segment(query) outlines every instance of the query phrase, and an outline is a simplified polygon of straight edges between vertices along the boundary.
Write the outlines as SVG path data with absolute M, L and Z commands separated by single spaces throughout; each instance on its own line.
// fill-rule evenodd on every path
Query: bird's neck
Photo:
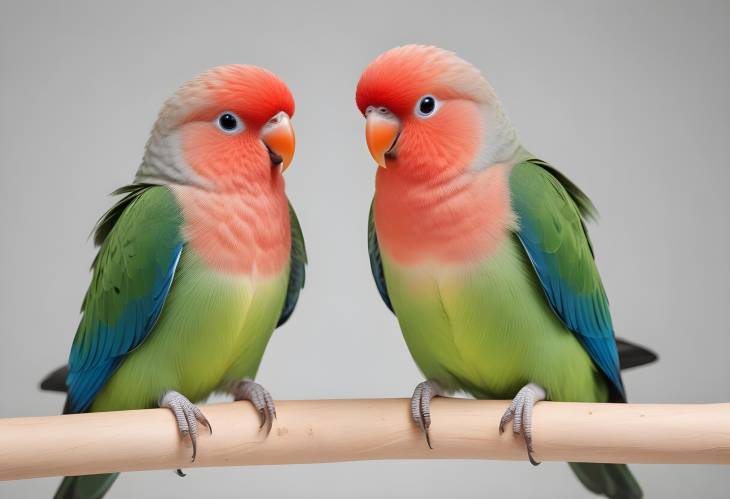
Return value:
M 474 164 L 470 165 L 472 170 L 482 170 L 494 164 L 505 163 L 513 163 L 513 159 L 520 149 L 520 144 L 515 130 L 506 114 L 503 111 L 501 106 L 498 102 L 496 104 L 487 107 L 483 110 L 485 122 L 489 124 L 485 129 L 485 135 L 483 138 L 481 150 L 477 155 Z
M 210 268 L 223 274 L 265 277 L 273 277 L 285 269 L 290 257 L 291 235 L 288 203 L 284 190 L 284 180 L 280 175 L 269 182 L 254 183 L 240 189 L 210 190 L 189 186 L 176 186 L 172 188 L 182 209 L 184 220 L 183 234 L 189 246 Z
M 377 173 L 374 212 L 378 241 L 385 257 L 406 265 L 433 264 L 466 264 L 484 259 L 495 252 L 515 223 L 510 204 L 508 182 L 509 164 L 496 164 L 482 171 L 470 171 L 457 175 L 451 175 L 428 179 L 417 179 L 399 174 L 398 169 L 380 169 Z

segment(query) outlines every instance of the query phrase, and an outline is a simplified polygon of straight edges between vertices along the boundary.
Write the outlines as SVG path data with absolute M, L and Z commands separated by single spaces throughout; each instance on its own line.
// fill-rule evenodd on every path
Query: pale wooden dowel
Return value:
M 196 462 L 191 464 L 189 441 L 180 437 L 171 412 L 163 409 L 0 420 L 0 480 L 124 471 L 221 466 L 310 463 L 388 459 L 478 459 L 527 460 L 523 439 L 509 431 L 498 434 L 498 422 L 508 402 L 436 398 L 433 402 L 431 431 L 433 450 L 428 449 L 423 437 L 410 418 L 407 399 L 276 401 L 278 417 L 268 438 L 258 431 L 258 415 L 246 401 L 201 407 L 213 426 L 213 436 L 201 429 Z M 730 404 L 684 405 L 595 404 L 539 402 L 534 412 L 534 456 L 539 460 L 642 463 L 730 463 Z

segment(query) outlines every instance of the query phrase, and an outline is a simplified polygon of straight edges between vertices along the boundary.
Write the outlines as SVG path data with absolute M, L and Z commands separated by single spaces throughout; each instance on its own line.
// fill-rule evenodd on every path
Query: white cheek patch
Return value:
M 505 162 L 512 158 L 519 148 L 519 142 L 515 131 L 509 119 L 504 113 L 499 102 L 495 101 L 492 105 L 487 104 L 483 106 L 484 125 L 484 135 L 482 142 L 481 148 L 472 165 L 471 169 L 477 171 L 482 170 L 494 164 Z
M 182 155 L 180 130 L 167 131 L 157 128 L 152 133 L 147 144 L 142 162 L 135 176 L 135 183 L 170 184 L 190 185 L 205 188 L 209 185 L 208 181 L 199 176 L 187 163 Z

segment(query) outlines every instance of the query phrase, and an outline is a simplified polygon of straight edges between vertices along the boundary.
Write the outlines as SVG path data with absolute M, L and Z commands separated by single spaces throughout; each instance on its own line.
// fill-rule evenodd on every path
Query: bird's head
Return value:
M 453 53 L 433 46 L 407 45 L 389 50 L 378 57 L 364 71 L 357 86 L 356 99 L 358 107 L 366 119 L 366 137 L 369 150 L 376 162 L 382 167 L 395 168 L 411 174 L 431 176 L 442 173 L 454 173 L 481 168 L 510 158 L 517 149 L 517 141 L 510 123 L 501 111 L 501 107 L 492 88 L 476 68 Z
M 274 74 L 259 67 L 247 65 L 226 65 L 214 68 L 186 83 L 165 103 L 151 133 L 136 181 L 160 184 L 174 183 L 222 188 L 280 175 L 292 161 L 295 145 L 294 135 L 290 120 L 294 112 L 294 100 L 287 86 Z

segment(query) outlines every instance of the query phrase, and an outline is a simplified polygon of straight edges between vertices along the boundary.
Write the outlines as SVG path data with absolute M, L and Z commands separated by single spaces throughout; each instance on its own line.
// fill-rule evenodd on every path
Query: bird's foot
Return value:
M 528 383 L 517 393 L 510 406 L 505 412 L 500 421 L 499 428 L 500 433 L 503 433 L 505 425 L 513 420 L 513 432 L 518 434 L 521 433 L 525 439 L 528 456 L 531 464 L 535 466 L 541 464 L 533 458 L 534 450 L 532 440 L 532 414 L 535 403 L 546 399 L 546 391 L 541 387 L 532 383 Z
M 189 436 L 192 444 L 192 462 L 194 462 L 197 454 L 198 422 L 207 427 L 212 435 L 212 427 L 207 419 L 203 414 L 200 409 L 181 394 L 171 390 L 164 393 L 159 401 L 160 408 L 167 408 L 171 410 L 176 418 L 179 430 L 183 437 Z
M 235 401 L 246 400 L 251 402 L 259 413 L 261 422 L 259 429 L 266 427 L 265 432 L 267 436 L 270 432 L 275 418 L 276 420 L 276 412 L 274 402 L 270 393 L 261 385 L 255 382 L 248 380 L 242 380 L 233 385 L 231 392 Z
M 428 447 L 432 449 L 430 438 L 429 429 L 431 422 L 431 418 L 430 403 L 433 398 L 441 395 L 439 387 L 434 381 L 427 380 L 418 384 L 415 389 L 411 401 L 411 415 L 413 419 L 420 428 L 424 434 Z

